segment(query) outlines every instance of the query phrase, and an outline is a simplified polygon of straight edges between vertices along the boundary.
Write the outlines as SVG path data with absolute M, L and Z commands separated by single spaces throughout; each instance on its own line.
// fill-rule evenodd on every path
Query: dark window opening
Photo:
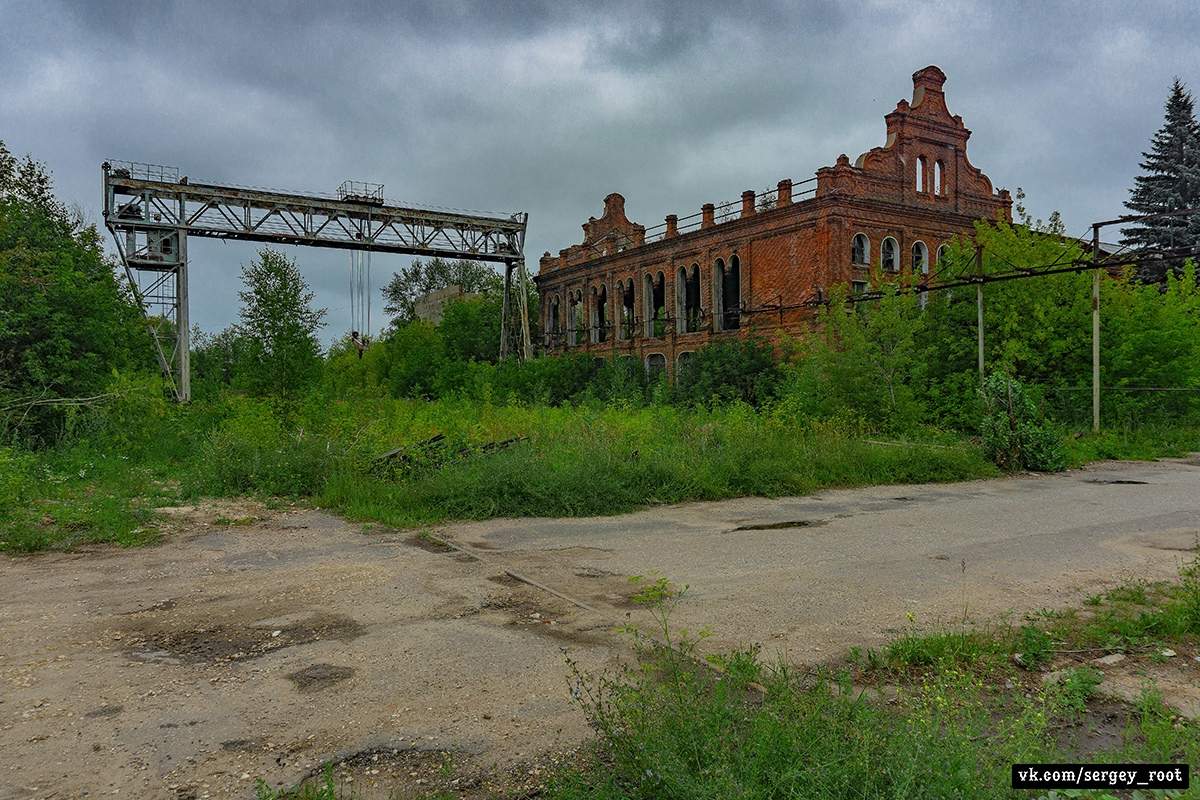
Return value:
M 645 293 L 646 315 L 645 336 L 653 338 L 658 338 L 664 336 L 666 331 L 665 280 L 663 273 L 659 272 L 656 276 L 645 275 Z
M 646 362 L 648 375 L 651 381 L 666 374 L 666 360 L 664 355 L 659 353 L 652 353 L 647 356 Z
M 593 341 L 600 343 L 607 341 L 608 323 L 608 302 L 606 286 L 602 285 L 599 289 L 595 302 L 595 324 Z
M 858 296 L 866 294 L 868 290 L 868 283 L 865 281 L 851 281 L 851 292 L 853 296 Z
M 889 237 L 883 240 L 881 251 L 881 265 L 883 270 L 893 272 L 898 271 L 897 244 L 895 240 Z
M 630 278 L 627 285 L 619 281 L 618 286 L 618 292 L 621 297 L 621 317 L 618 337 L 622 340 L 628 340 L 633 337 L 635 317 L 634 281 Z
M 693 333 L 699 331 L 701 320 L 700 285 L 698 264 L 694 264 L 687 270 L 679 268 L 676 278 L 676 314 L 678 321 L 678 332 L 683 333 Z
M 869 266 L 869 242 L 867 238 L 864 234 L 857 234 L 852 241 L 852 264 L 858 266 Z
M 546 343 L 548 347 L 558 347 L 561 343 L 561 319 L 560 298 L 556 293 L 549 306 L 547 327 L 548 331 Z
M 718 258 L 717 265 L 721 330 L 734 330 L 740 328 L 740 263 L 737 256 L 733 256 L 730 260 L 728 267 Z
M 923 242 L 917 241 L 912 248 L 912 271 L 914 275 L 927 274 L 929 270 L 928 253 L 926 246 Z

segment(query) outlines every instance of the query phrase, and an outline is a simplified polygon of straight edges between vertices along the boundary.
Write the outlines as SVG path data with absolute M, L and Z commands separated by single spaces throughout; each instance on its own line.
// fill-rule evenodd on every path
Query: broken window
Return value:
M 948 247 L 945 245 L 941 245 L 937 250 L 936 255 L 937 259 L 937 263 L 940 265 L 942 261 L 946 256 L 948 252 Z
M 719 257 L 714 264 L 714 288 L 716 313 L 715 317 L 719 330 L 725 331 L 740 328 L 740 262 L 736 255 L 730 258 L 728 266 Z
M 680 267 L 676 275 L 676 314 L 679 333 L 693 333 L 699 330 L 701 317 L 700 294 L 699 265 L 694 264 L 686 270 Z
M 665 289 L 665 278 L 661 271 L 654 276 L 647 274 L 645 278 L 645 336 L 653 338 L 664 337 L 666 330 Z
M 854 236 L 852 243 L 852 265 L 859 266 L 865 267 L 869 265 L 869 241 L 865 235 L 860 233 Z
M 548 331 L 546 343 L 548 347 L 558 347 L 561 343 L 561 321 L 560 298 L 558 294 L 555 294 L 549 306 L 547 327 Z
M 897 243 L 895 239 L 888 237 L 883 240 L 881 248 L 881 265 L 883 270 L 893 272 L 898 271 L 899 266 L 897 252 Z
M 677 380 L 685 380 L 691 376 L 689 371 L 694 369 L 694 365 L 695 351 L 683 351 L 677 356 L 676 375 Z
M 666 360 L 664 355 L 659 353 L 653 353 L 648 355 L 646 360 L 647 372 L 650 380 L 654 380 L 660 376 L 664 376 L 666 371 Z
M 857 296 L 866 294 L 868 290 L 868 283 L 865 281 L 851 281 L 851 291 L 852 295 Z
M 595 299 L 595 316 L 594 320 L 595 324 L 593 336 L 593 342 L 602 343 L 607 341 L 607 331 L 609 323 L 608 302 L 606 285 L 601 285 Z
M 621 301 L 621 316 L 618 331 L 618 338 L 622 340 L 628 340 L 632 338 L 634 330 L 635 317 L 634 282 L 631 277 L 627 284 L 623 282 L 618 282 L 617 291 Z
M 928 251 L 926 245 L 922 242 L 918 241 L 912 245 L 912 271 L 914 275 L 928 274 L 929 270 L 928 257 Z
M 567 346 L 575 346 L 583 342 L 583 336 L 584 324 L 582 304 L 582 290 L 578 290 L 569 296 L 567 328 Z

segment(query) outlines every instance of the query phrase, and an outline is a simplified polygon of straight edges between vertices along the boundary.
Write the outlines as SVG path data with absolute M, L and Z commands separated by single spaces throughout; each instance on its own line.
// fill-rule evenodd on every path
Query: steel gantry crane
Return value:
M 193 236 L 494 262 L 505 264 L 501 356 L 516 352 L 524 359 L 532 357 L 523 250 L 528 214 L 501 215 L 469 214 L 388 204 L 382 194 L 383 185 L 346 181 L 335 196 L 302 194 L 189 181 L 174 168 L 131 162 L 104 162 L 104 220 L 113 237 L 133 291 L 146 316 L 160 367 L 177 402 L 190 401 L 190 389 L 187 238 Z

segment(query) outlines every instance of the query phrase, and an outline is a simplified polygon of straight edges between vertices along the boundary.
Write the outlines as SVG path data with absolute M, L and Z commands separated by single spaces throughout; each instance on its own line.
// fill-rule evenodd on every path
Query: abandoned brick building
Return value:
M 682 219 L 672 214 L 654 230 L 627 220 L 621 194 L 606 196 L 603 216 L 583 224 L 584 243 L 542 257 L 536 281 L 540 299 L 542 344 L 548 354 L 579 349 L 599 356 L 637 355 L 653 373 L 663 371 L 705 343 L 729 336 L 799 332 L 813 314 L 813 304 L 838 284 L 865 291 L 872 271 L 928 275 L 949 239 L 972 230 L 976 219 L 1011 219 L 1011 198 L 1006 190 L 994 192 L 990 180 L 967 160 L 966 145 L 970 134 L 959 116 L 950 115 L 943 92 L 945 74 L 933 65 L 914 73 L 913 102 L 902 100 L 886 118 L 887 141 L 852 162 L 844 155 L 799 185 L 785 179 L 767 193 L 743 192 L 740 203 L 704 205 L 698 215 Z

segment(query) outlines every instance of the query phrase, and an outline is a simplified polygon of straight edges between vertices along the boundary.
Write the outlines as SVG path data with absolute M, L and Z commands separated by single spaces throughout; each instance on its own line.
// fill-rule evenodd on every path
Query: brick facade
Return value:
M 1011 198 L 1006 190 L 994 192 L 990 180 L 967 160 L 966 144 L 971 132 L 947 108 L 942 89 L 946 75 L 932 65 L 914 74 L 913 102 L 902 100 L 886 118 L 887 141 L 852 162 L 844 155 L 799 185 L 786 180 L 767 193 L 744 192 L 739 203 L 703 206 L 699 214 L 680 221 L 674 214 L 652 230 L 626 219 L 623 196 L 613 193 L 604 199 L 604 214 L 583 224 L 584 243 L 542 257 L 536 281 L 540 299 L 542 345 L 547 354 L 579 349 L 599 355 L 634 355 L 644 359 L 652 370 L 674 366 L 680 356 L 718 338 L 755 333 L 800 332 L 812 315 L 812 301 L 827 297 L 831 287 L 848 284 L 863 289 L 871 269 L 897 273 L 928 272 L 936 263 L 941 246 L 959 234 L 973 232 L 973 223 L 980 218 L 1011 220 Z

